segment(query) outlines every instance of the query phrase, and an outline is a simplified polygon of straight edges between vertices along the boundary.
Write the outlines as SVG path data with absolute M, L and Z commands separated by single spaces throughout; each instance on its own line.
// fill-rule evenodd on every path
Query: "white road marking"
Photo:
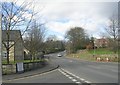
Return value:
M 74 82 L 77 82 L 77 80 L 72 77 L 69 77 L 71 76 L 67 74 L 63 74 L 65 73 L 60 69 L 57 70 L 59 71 L 64 75 L 70 79 Z
M 69 77 L 71 76 L 67 75 L 65 76 Z
M 71 75 L 78 79 L 87 83 L 92 83 L 89 81 L 84 80 L 86 79 L 81 78 L 78 76 L 77 76 L 74 74 L 62 68 L 61 69 L 62 73 L 63 71 L 69 74 L 70 75 Z M 71 77 L 70 76 L 70 78 L 71 78 Z
M 81 77 L 77 76 L 75 77 L 79 79 Z
M 76 79 L 72 79 L 72 81 L 76 82 L 77 80 Z
M 92 82 L 86 81 L 84 82 L 89 83 L 90 83 Z
M 76 82 L 78 84 L 82 82 Z
M 80 80 L 85 81 L 85 79 L 81 78 L 79 78 Z
M 68 77 L 69 79 L 73 79 L 73 77 Z

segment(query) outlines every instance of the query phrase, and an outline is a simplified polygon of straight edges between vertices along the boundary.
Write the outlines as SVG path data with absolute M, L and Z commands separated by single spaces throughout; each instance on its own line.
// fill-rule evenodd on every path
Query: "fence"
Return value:
M 31 62 L 23 63 L 24 72 L 27 71 L 28 71 L 40 68 L 46 65 L 47 63 L 44 61 L 40 61 L 36 62 Z M 17 73 L 18 73 L 17 68 L 17 64 L 2 64 L 2 75 L 12 74 Z

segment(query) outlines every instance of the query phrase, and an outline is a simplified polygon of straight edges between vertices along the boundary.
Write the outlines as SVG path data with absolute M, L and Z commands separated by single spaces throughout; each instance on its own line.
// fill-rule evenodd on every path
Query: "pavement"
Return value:
M 2 78 L 2 82 L 7 81 L 5 80 L 10 80 L 22 78 L 35 75 L 40 74 L 54 70 L 58 68 L 60 66 L 56 64 L 53 64 L 53 62 L 48 62 L 47 65 L 41 68 L 40 68 L 33 70 L 22 73 L 13 74 L 9 75 L 3 75 Z

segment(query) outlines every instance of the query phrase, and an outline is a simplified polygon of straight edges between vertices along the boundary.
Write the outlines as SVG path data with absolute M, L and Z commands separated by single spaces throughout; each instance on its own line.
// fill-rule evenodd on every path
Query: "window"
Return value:
M 9 51 L 9 59 L 10 61 L 14 61 L 14 46 L 12 46 Z M 2 46 L 2 57 L 5 58 L 7 57 L 7 51 L 3 43 Z M 9 44 L 10 46 L 14 44 L 14 41 L 10 41 Z M 7 42 L 3 42 L 6 44 L 7 44 Z

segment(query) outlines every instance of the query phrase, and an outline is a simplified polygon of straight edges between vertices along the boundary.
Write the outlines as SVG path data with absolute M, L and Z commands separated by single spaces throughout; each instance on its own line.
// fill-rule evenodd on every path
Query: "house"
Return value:
M 94 43 L 97 48 L 104 47 L 108 47 L 109 43 L 109 40 L 105 38 L 101 38 L 99 39 L 95 39 Z
M 8 59 L 6 57 L 7 52 L 5 46 L 7 42 L 8 39 L 7 36 L 9 33 L 9 44 L 10 46 L 13 45 L 10 49 L 9 52 L 9 61 L 17 61 L 24 60 L 24 49 L 22 36 L 20 30 L 10 30 L 8 34 L 8 31 L 4 30 L 2 30 L 2 57 L 3 61 L 4 59 Z

